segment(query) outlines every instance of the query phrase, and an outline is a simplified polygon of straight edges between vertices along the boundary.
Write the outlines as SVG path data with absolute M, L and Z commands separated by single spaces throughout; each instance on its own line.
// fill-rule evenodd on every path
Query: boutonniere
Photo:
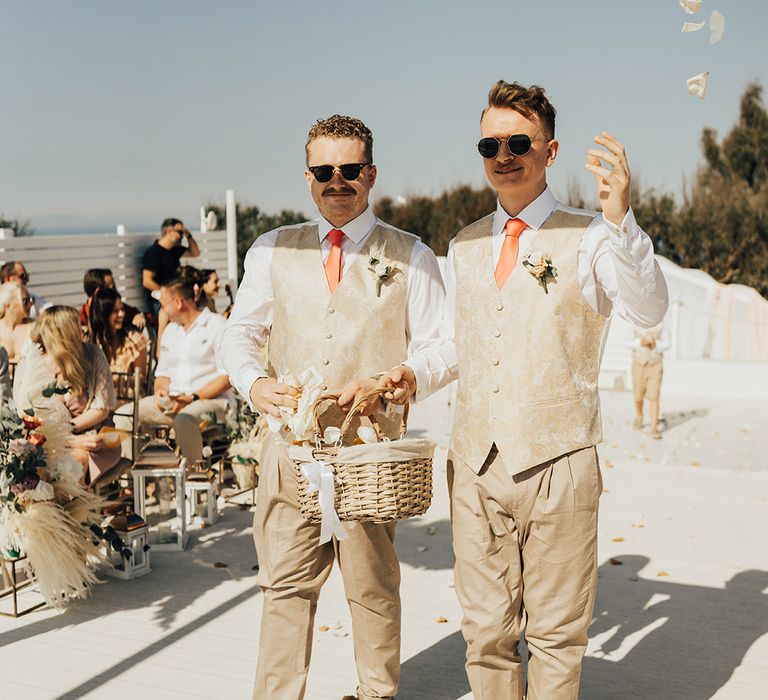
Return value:
M 549 293 L 547 285 L 548 280 L 556 281 L 557 274 L 557 269 L 553 266 L 551 258 L 549 253 L 535 252 L 524 257 L 522 265 L 528 268 L 529 273 L 535 278 L 544 289 L 545 293 Z
M 374 276 L 376 283 L 376 296 L 380 298 L 381 288 L 384 283 L 394 279 L 400 271 L 393 263 L 392 260 L 385 256 L 385 245 L 379 247 L 372 247 L 370 253 L 368 269 Z

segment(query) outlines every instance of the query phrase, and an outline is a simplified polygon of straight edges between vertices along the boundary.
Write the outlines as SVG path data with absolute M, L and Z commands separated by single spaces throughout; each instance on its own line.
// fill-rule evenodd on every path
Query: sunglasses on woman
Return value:
M 311 166 L 308 168 L 318 182 L 323 183 L 329 182 L 332 178 L 335 171 L 338 169 L 344 179 L 348 181 L 353 181 L 358 179 L 363 167 L 373 165 L 370 163 L 352 163 L 338 166 L 327 165 Z
M 487 159 L 496 157 L 500 151 L 502 141 L 506 141 L 509 152 L 516 156 L 524 156 L 531 150 L 532 144 L 532 140 L 536 140 L 525 134 L 514 134 L 505 139 L 501 139 L 494 137 L 489 137 L 483 138 L 478 142 L 477 147 L 478 151 L 482 157 Z

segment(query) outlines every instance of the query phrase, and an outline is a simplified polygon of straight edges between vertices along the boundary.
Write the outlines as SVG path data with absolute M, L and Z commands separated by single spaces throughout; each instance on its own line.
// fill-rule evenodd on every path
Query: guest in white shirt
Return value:
M 199 425 L 203 414 L 215 414 L 218 420 L 222 420 L 226 411 L 234 402 L 228 377 L 221 361 L 221 343 L 226 321 L 222 316 L 211 313 L 207 308 L 200 310 L 195 302 L 195 289 L 191 282 L 177 276 L 160 288 L 160 304 L 171 320 L 164 331 L 155 376 L 154 395 L 141 399 L 139 409 L 142 430 L 156 425 L 173 426 L 181 454 L 192 464 L 202 458 L 203 442 Z

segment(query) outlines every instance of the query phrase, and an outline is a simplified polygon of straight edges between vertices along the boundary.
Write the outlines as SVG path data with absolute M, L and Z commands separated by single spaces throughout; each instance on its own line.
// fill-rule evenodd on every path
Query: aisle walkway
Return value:
M 606 491 L 601 504 L 599 593 L 581 695 L 588 700 L 644 699 L 665 700 L 750 700 L 768 696 L 768 429 L 768 403 L 676 401 L 665 406 L 670 426 L 659 443 L 631 429 L 631 395 L 606 393 L 603 398 L 607 440 L 601 449 Z M 152 555 L 153 574 L 129 583 L 109 580 L 88 600 L 74 604 L 62 615 L 45 609 L 16 620 L 0 618 L 0 697 L 22 700 L 65 698 L 146 699 L 203 698 L 234 700 L 249 698 L 257 646 L 261 599 L 255 580 L 256 559 L 249 530 L 251 513 L 230 505 L 215 528 L 194 531 L 186 553 Z M 447 496 L 444 477 L 449 415 L 439 397 L 413 412 L 412 431 L 426 431 L 439 442 L 434 503 L 427 516 L 400 524 L 398 548 L 403 566 L 403 666 L 400 698 L 407 700 L 454 700 L 471 698 L 463 669 L 464 646 L 459 631 L 460 611 L 453 592 Z M 335 571 L 322 594 L 317 617 L 313 663 L 307 699 L 336 700 L 356 687 L 348 615 L 339 575 Z

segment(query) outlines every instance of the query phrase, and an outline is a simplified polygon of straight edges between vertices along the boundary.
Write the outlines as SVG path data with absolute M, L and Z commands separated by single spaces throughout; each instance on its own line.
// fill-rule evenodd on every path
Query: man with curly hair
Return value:
M 322 378 L 322 392 L 341 396 L 321 409 L 321 425 L 339 425 L 347 409 L 377 383 L 371 379 L 349 382 L 353 377 L 369 377 L 398 365 L 409 357 L 418 371 L 420 350 L 438 339 L 444 291 L 435 255 L 418 238 L 379 221 L 369 205 L 369 194 L 377 178 L 371 131 L 358 119 L 336 114 L 313 125 L 307 140 L 305 176 L 320 215 L 315 221 L 278 229 L 259 237 L 246 255 L 245 270 L 223 343 L 225 366 L 235 387 L 259 413 L 280 417 L 280 408 L 296 409 L 298 388 L 278 380 L 314 368 Z M 269 437 L 260 464 L 259 496 L 254 519 L 254 535 L 260 566 L 259 581 L 264 597 L 254 700 L 298 700 L 304 697 L 318 595 L 336 559 L 340 568 L 351 612 L 358 679 L 357 698 L 393 698 L 397 693 L 400 669 L 400 632 L 399 563 L 394 549 L 395 523 L 344 523 L 347 538 L 320 541 L 320 525 L 308 522 L 300 515 L 294 469 L 284 444 Z M 383 247 L 398 272 L 382 281 L 370 269 L 371 253 Z M 378 416 L 379 425 L 390 438 L 399 435 L 400 413 L 387 411 Z M 267 363 L 261 362 L 258 350 L 269 338 Z

